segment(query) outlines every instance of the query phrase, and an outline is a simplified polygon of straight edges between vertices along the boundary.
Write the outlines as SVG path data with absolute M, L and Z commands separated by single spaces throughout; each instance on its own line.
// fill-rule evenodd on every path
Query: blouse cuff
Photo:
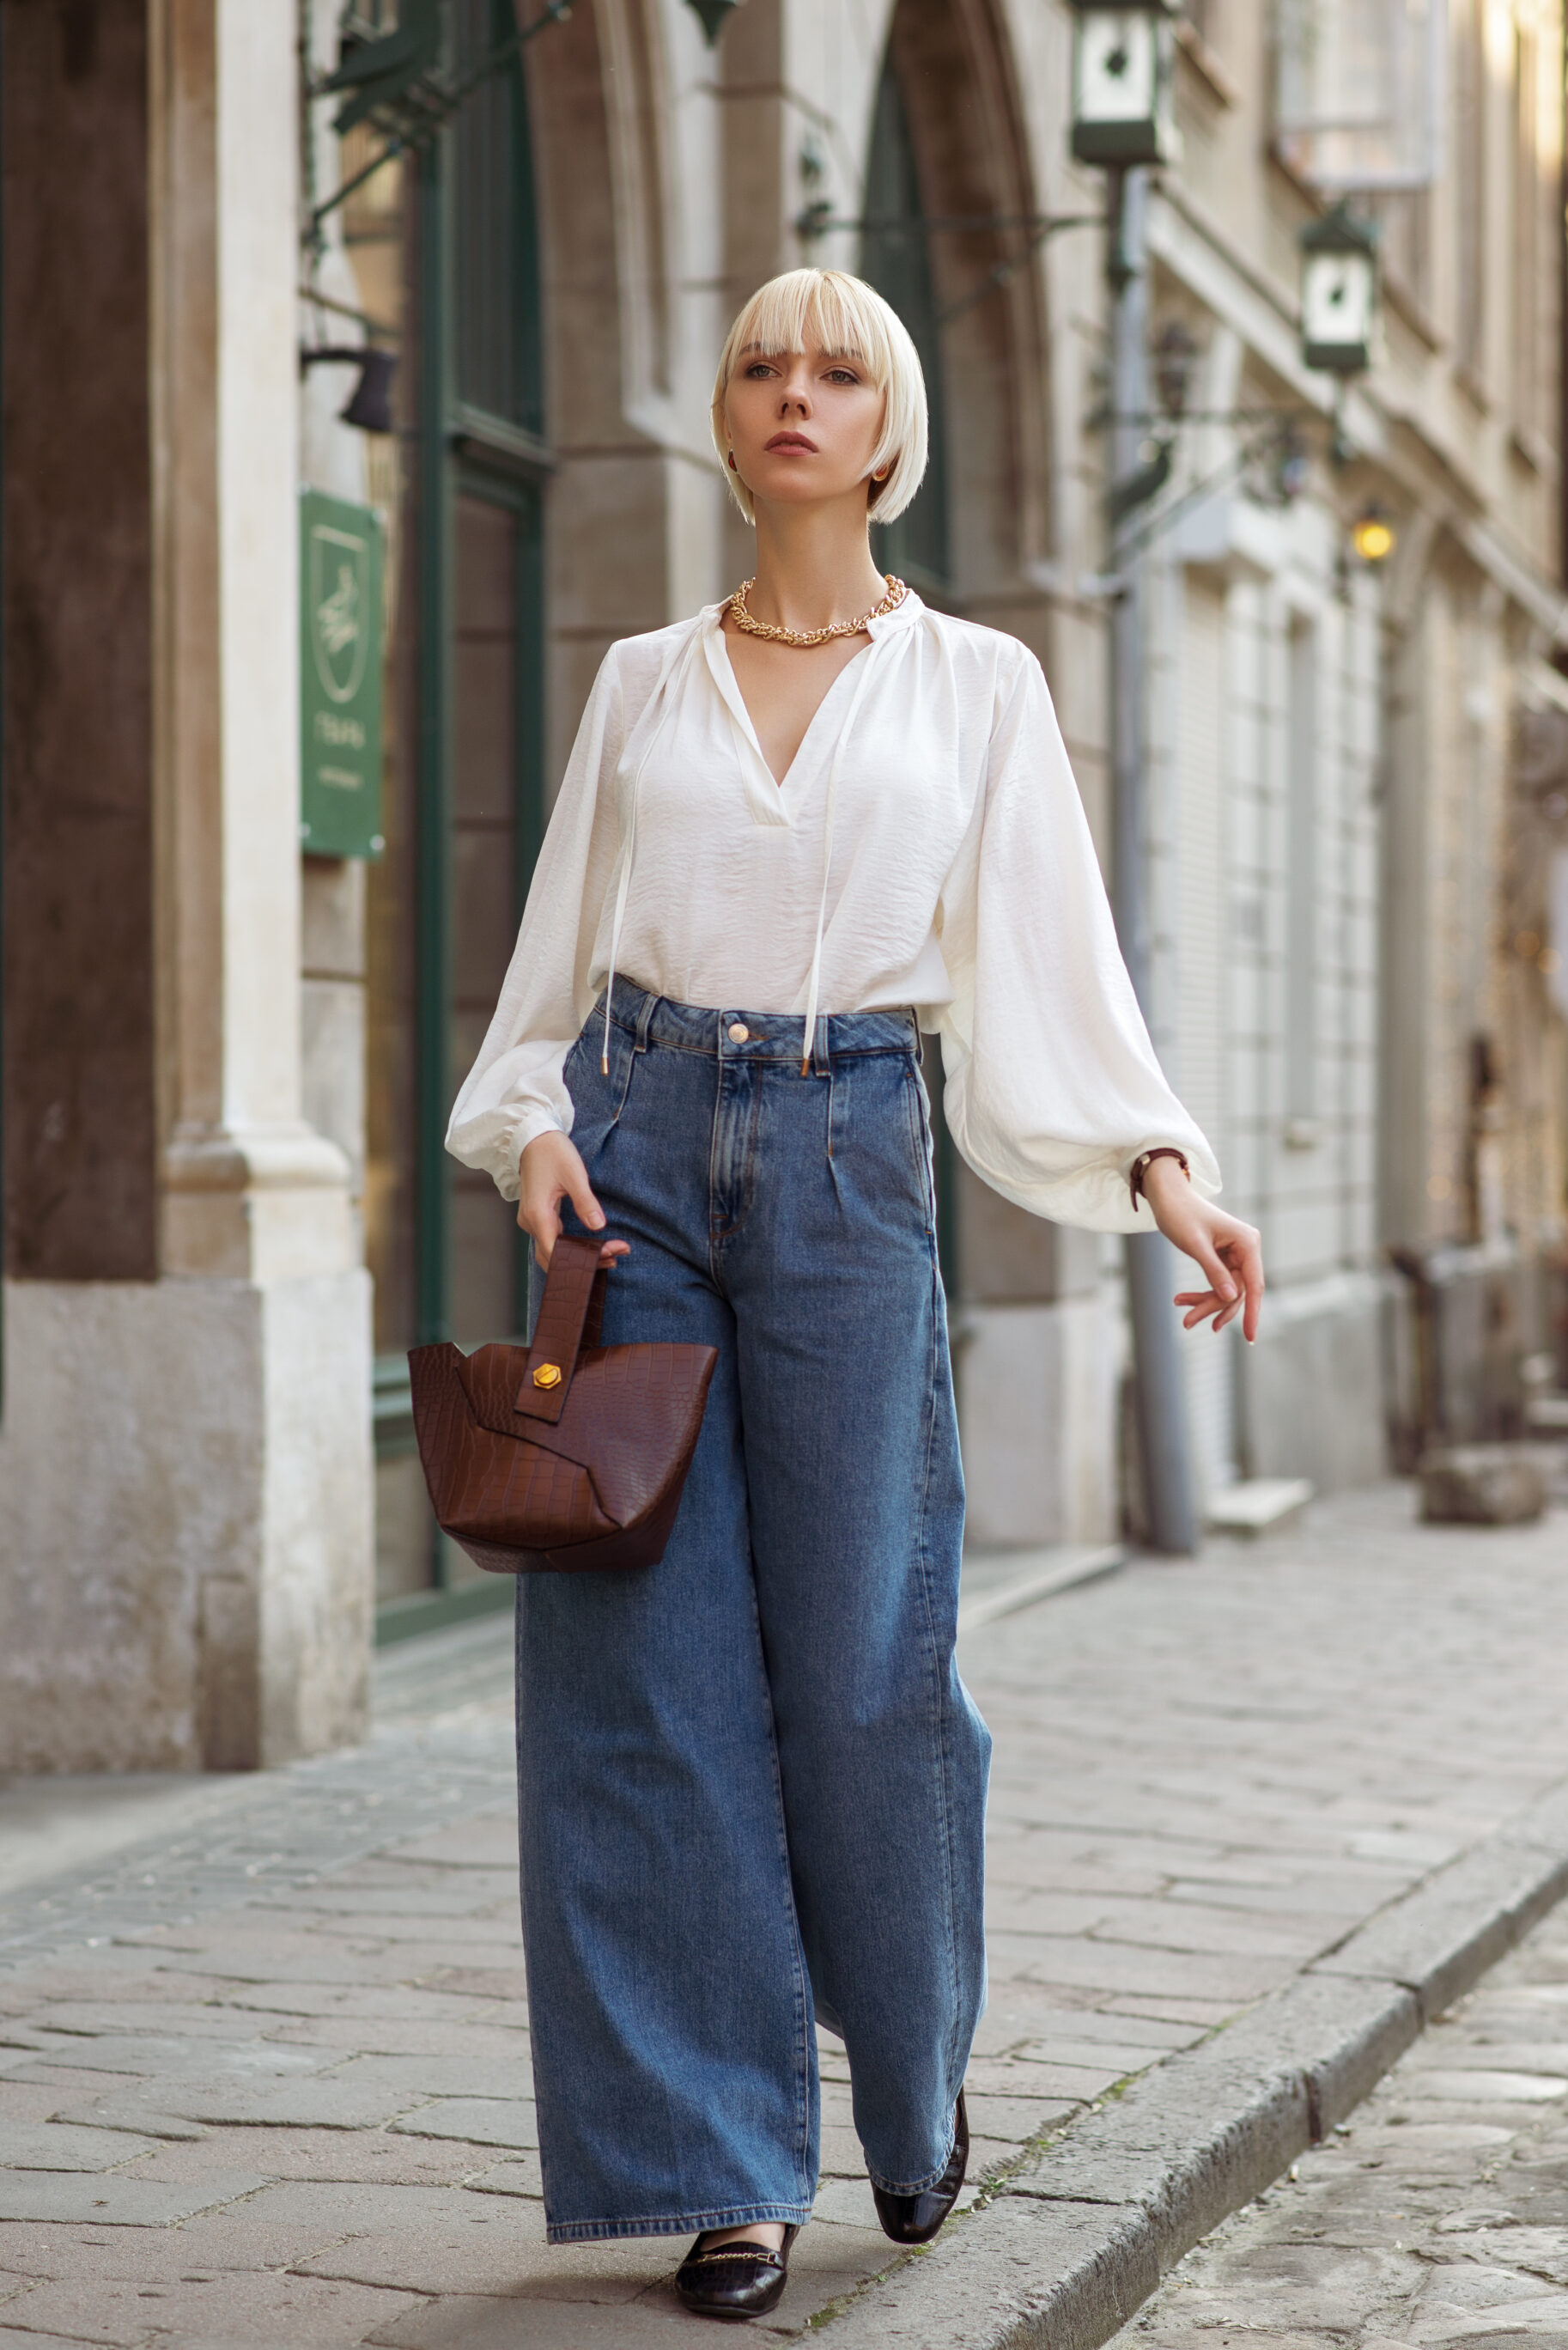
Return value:
M 545 1132 L 566 1132 L 561 1119 L 545 1104 L 530 1103 L 520 1111 L 511 1130 L 504 1180 L 498 1173 L 497 1182 L 503 1197 L 515 1201 L 520 1191 L 519 1162 L 522 1153 L 531 1142 Z

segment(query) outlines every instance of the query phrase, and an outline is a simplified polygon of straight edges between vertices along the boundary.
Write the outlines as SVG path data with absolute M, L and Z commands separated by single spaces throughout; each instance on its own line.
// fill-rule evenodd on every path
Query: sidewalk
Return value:
M 1291 2167 L 1286 2177 L 1177 2265 L 1118 2342 L 1118 2350 L 1206 2350 L 1242 2335 L 1262 2335 L 1276 2350 L 1553 2350 L 1568 2340 L 1568 1913 L 1553 1913 L 1457 2008 L 1434 2023 L 1348 2122 Z
M 1452 1996 L 1568 1875 L 1568 1805 L 1540 1809 L 1568 1779 L 1568 1515 L 1508 1533 L 1417 1528 L 1406 1488 L 1320 1507 L 1303 1532 L 1178 1565 L 1141 1562 L 1001 1615 L 994 1562 L 962 1660 L 997 1740 L 991 1832 L 992 1999 L 969 2083 L 975 2178 L 992 2189 L 927 2255 L 899 2263 L 875 2228 L 838 2059 L 826 2042 L 823 2188 L 780 2311 L 755 2336 L 794 2335 L 815 2316 L 828 2345 L 980 2345 L 1101 2341 L 1185 2246 L 1297 2150 L 1314 2097 L 1359 2095 L 1419 2024 L 1417 1982 Z M 385 1659 L 377 1738 L 359 1753 L 166 1798 L 186 1807 L 164 1834 L 0 1898 L 0 2344 L 459 2345 L 619 2350 L 694 2337 L 667 2283 L 680 2248 L 670 2243 L 544 2250 L 513 1866 L 506 1637 L 493 1622 Z M 1324 2090 L 1301 2050 L 1315 2030 L 1349 2051 Z

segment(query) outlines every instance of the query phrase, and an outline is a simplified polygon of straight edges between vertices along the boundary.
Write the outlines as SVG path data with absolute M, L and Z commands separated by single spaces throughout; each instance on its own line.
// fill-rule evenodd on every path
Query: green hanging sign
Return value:
M 307 854 L 337 858 L 374 858 L 381 854 L 383 527 L 374 510 L 308 490 L 301 496 L 302 750 L 301 845 Z

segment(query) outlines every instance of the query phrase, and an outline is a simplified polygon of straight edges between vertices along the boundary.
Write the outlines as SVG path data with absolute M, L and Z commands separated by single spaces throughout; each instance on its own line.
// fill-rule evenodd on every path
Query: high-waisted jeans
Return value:
M 602 1010 L 566 1062 L 576 1142 L 612 1235 L 632 1243 L 609 1282 L 604 1339 L 702 1341 L 720 1356 L 695 1459 L 663 1563 L 649 1570 L 521 1576 L 517 1617 L 518 1747 L 524 1925 L 546 2218 L 551 2241 L 673 2233 L 809 2216 L 818 2163 L 817 2019 L 845 2039 L 857 2125 L 872 2179 L 898 2193 L 934 2184 L 950 2155 L 955 2104 L 983 1999 L 983 1815 L 990 1737 L 958 1675 L 954 1653 L 963 1497 L 934 1218 L 929 1133 L 914 1019 L 901 1011 L 824 1017 L 804 1076 L 799 1019 L 680 1006 L 617 982 L 607 1076 L 601 1072 Z

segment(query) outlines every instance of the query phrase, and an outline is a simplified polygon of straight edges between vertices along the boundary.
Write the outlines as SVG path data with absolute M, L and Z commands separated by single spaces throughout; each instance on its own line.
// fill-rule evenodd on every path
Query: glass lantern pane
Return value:
M 1077 120 L 1085 123 L 1147 121 L 1155 116 L 1158 92 L 1158 28 L 1153 16 L 1141 10 L 1090 10 L 1078 17 Z
M 1341 254 L 1315 254 L 1306 258 L 1303 284 L 1303 329 L 1304 341 L 1313 345 L 1355 347 L 1366 344 L 1372 328 L 1374 264 L 1366 256 Z

